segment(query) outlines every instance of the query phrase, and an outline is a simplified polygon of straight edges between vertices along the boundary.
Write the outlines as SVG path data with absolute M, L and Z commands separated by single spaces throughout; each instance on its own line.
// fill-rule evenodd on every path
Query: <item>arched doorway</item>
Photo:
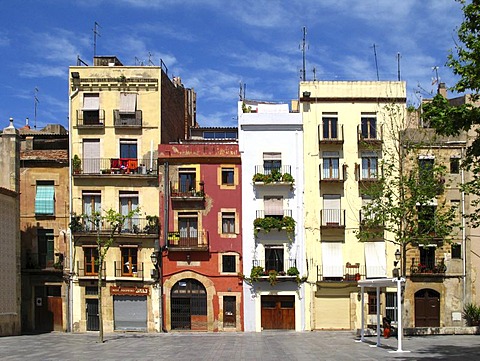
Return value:
M 171 330 L 207 330 L 207 297 L 206 290 L 202 283 L 194 279 L 183 279 L 174 284 L 171 290 Z
M 415 327 L 440 327 L 440 295 L 437 291 L 430 289 L 423 289 L 415 292 Z

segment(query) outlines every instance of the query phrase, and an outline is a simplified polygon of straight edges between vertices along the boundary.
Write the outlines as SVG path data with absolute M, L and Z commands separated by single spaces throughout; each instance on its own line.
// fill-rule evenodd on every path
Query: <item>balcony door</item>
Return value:
M 196 191 L 196 169 L 194 168 L 181 168 L 179 171 L 179 191 L 183 194 L 188 193 L 192 195 L 191 193 Z
M 100 174 L 100 139 L 83 139 L 83 173 L 88 174 Z
M 341 202 L 340 195 L 329 195 L 327 194 L 323 196 L 323 215 L 322 225 L 340 225 L 340 208 Z
M 269 271 L 274 270 L 278 272 L 284 271 L 284 251 L 283 246 L 265 246 L 265 271 Z
M 179 234 L 180 235 L 179 242 L 180 247 L 198 246 L 198 216 L 195 214 L 179 214 L 178 222 Z

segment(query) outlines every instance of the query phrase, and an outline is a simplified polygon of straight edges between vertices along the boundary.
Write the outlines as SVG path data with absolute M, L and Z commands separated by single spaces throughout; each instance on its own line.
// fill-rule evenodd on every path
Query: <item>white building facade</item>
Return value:
M 305 330 L 305 282 L 308 270 L 306 264 L 303 229 L 303 130 L 301 114 L 290 112 L 288 104 L 276 104 L 256 102 L 244 100 L 238 103 L 239 143 L 242 162 L 242 214 L 244 289 L 244 329 L 248 332 L 257 332 L 269 329 L 289 329 L 299 331 Z

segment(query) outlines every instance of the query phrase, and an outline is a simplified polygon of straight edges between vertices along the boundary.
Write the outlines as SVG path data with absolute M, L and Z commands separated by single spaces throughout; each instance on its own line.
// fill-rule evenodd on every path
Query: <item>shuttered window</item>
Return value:
M 35 215 L 54 215 L 55 196 L 54 187 L 54 181 L 38 181 L 36 186 L 35 209 Z
M 133 93 L 121 93 L 120 96 L 120 110 L 119 108 L 120 113 L 133 113 L 137 110 L 136 109 L 137 94 Z

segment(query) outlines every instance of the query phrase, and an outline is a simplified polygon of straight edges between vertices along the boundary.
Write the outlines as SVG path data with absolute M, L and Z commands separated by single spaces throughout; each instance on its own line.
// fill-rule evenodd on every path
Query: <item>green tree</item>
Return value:
M 434 132 L 427 129 L 420 129 L 412 124 L 419 118 L 414 117 L 415 113 L 411 113 L 407 118 L 397 106 L 387 106 L 385 110 L 388 121 L 384 126 L 384 137 L 385 141 L 378 167 L 377 181 L 363 188 L 361 192 L 369 201 L 362 206 L 362 223 L 356 237 L 361 241 L 377 240 L 384 239 L 395 244 L 401 249 L 402 261 L 402 274 L 406 275 L 406 252 L 408 245 L 413 243 L 422 244 L 429 244 L 435 239 L 448 237 L 456 225 L 455 220 L 455 210 L 447 204 L 443 195 L 445 167 L 430 160 L 424 162 L 421 156 L 427 154 L 431 151 L 430 146 L 434 141 Z
M 423 106 L 423 117 L 438 134 L 450 136 L 455 136 L 465 132 L 469 132 L 475 138 L 468 146 L 465 159 L 462 166 L 471 172 L 473 178 L 463 186 L 463 190 L 468 194 L 480 196 L 480 134 L 477 129 L 480 124 L 480 111 L 478 104 L 480 97 L 480 0 L 469 1 L 463 0 L 457 0 L 462 6 L 464 18 L 457 30 L 458 40 L 455 44 L 455 50 L 449 53 L 446 65 L 450 67 L 455 75 L 459 77 L 458 82 L 450 89 L 456 92 L 463 93 L 470 93 L 467 103 L 459 105 L 453 104 L 440 95 L 435 96 L 432 101 Z M 475 209 L 472 213 L 465 215 L 470 222 L 471 226 L 476 227 L 480 226 L 480 204 L 478 198 L 471 203 Z M 476 133 L 471 132 L 473 129 Z
M 92 229 L 96 229 L 96 241 L 98 257 L 94 264 L 98 267 L 98 299 L 99 321 L 99 342 L 104 343 L 103 320 L 102 291 L 105 268 L 104 270 L 104 264 L 108 251 L 120 233 L 126 220 L 133 218 L 134 215 L 139 213 L 138 207 L 137 209 L 130 211 L 125 215 L 118 212 L 112 209 L 107 210 L 103 215 L 99 212 L 94 212 L 90 215 L 83 214 L 80 218 L 83 218 L 85 223 L 90 225 Z M 102 231 L 103 228 L 107 231 Z

